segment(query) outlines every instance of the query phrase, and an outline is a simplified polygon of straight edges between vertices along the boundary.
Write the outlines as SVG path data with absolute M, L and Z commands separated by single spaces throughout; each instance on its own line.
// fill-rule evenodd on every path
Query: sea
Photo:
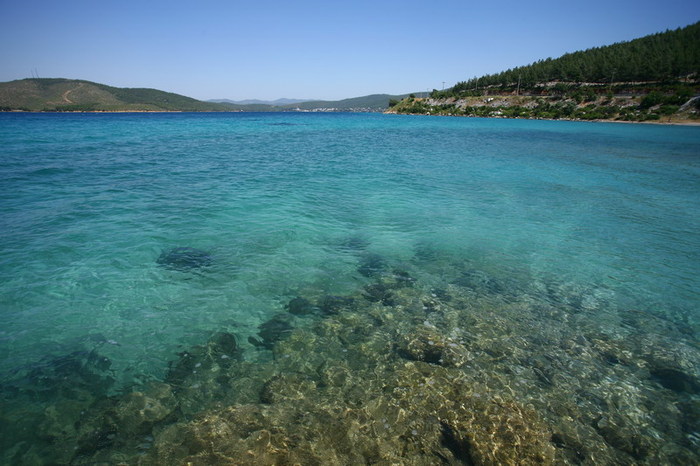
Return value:
M 0 464 L 520 464 L 699 464 L 700 458 L 700 127 L 592 122 L 514 120 L 350 113 L 0 113 Z

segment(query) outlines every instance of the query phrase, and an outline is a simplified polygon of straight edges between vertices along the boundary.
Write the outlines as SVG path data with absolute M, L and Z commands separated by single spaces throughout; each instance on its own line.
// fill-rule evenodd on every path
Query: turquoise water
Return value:
M 235 334 L 249 362 L 270 358 L 247 340 L 297 296 L 348 295 L 372 282 L 372 273 L 361 273 L 366 261 L 406 270 L 427 291 L 458 280 L 466 265 L 504 283 L 550 304 L 561 302 L 583 309 L 599 322 L 619 323 L 618 311 L 635 309 L 685 328 L 695 350 L 700 312 L 700 127 L 425 117 L 364 114 L 0 114 L 0 374 L 6 384 L 56 358 L 81 351 L 96 351 L 111 362 L 112 384 L 108 396 L 164 378 L 177 353 L 206 341 L 215 331 Z M 212 263 L 202 267 L 168 268 L 157 262 L 161 254 L 179 246 L 204 251 Z

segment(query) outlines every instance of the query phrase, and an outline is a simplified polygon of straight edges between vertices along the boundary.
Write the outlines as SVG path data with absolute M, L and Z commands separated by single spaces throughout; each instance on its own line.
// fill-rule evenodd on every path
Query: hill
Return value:
M 217 101 L 222 105 L 227 107 L 232 110 L 241 111 L 263 111 L 276 112 L 283 111 L 326 112 L 382 112 L 388 108 L 390 101 L 405 98 L 407 95 L 374 94 L 365 96 L 351 98 L 334 101 L 328 101 L 320 100 L 299 102 L 282 105 L 273 105 L 258 103 L 241 105 L 241 102 L 233 103 L 222 99 Z
M 138 88 L 118 88 L 82 80 L 75 80 L 59 78 L 33 78 L 0 83 L 0 110 L 51 111 L 226 111 L 231 109 L 220 104 L 201 101 L 177 94 L 154 89 Z
M 655 34 L 629 41 L 567 54 L 555 59 L 548 58 L 528 65 L 458 83 L 454 87 L 441 91 L 434 90 L 427 99 L 409 98 L 397 103 L 392 101 L 391 113 L 422 113 L 450 115 L 540 118 L 603 119 L 632 121 L 697 119 L 700 111 L 700 99 L 693 99 L 700 91 L 700 22 L 686 27 Z
M 400 95 L 400 96 L 384 94 L 374 94 L 365 96 L 345 99 L 337 101 L 312 101 L 284 106 L 285 109 L 296 109 L 304 111 L 382 111 L 389 107 L 389 102 L 393 99 L 401 99 L 408 95 Z
M 32 78 L 0 83 L 0 111 L 124 111 L 237 111 L 258 112 L 281 111 L 383 111 L 388 108 L 390 100 L 402 98 L 406 95 L 397 96 L 384 94 L 379 94 L 333 101 L 305 101 L 289 99 L 282 99 L 269 103 L 261 101 L 235 102 L 224 99 L 205 102 L 177 94 L 146 88 L 119 88 L 83 80 L 77 80 L 58 78 Z
M 263 100 L 255 99 L 251 99 L 238 101 L 234 101 L 229 99 L 210 99 L 206 102 L 223 103 L 239 105 L 260 105 L 281 106 L 309 101 L 314 99 L 295 99 L 282 98 L 272 101 Z

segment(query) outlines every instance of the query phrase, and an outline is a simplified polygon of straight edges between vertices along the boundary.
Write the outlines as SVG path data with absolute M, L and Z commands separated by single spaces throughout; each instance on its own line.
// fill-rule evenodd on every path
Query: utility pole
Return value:
M 444 91 L 445 86 L 445 82 L 443 80 L 442 85 L 442 90 Z
M 521 75 L 519 75 L 517 87 L 516 92 L 516 96 L 520 95 L 519 94 L 519 90 L 521 81 Z
M 610 85 L 609 88 L 609 92 L 612 92 L 612 87 L 614 76 L 615 71 L 613 68 L 611 75 Z

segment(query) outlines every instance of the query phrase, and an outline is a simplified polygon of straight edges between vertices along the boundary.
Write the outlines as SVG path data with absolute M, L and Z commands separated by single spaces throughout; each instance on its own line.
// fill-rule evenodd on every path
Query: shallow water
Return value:
M 513 342 L 514 361 L 531 361 L 549 338 L 593 338 L 581 329 L 592 327 L 618 345 L 601 352 L 614 361 L 628 353 L 630 373 L 645 369 L 652 386 L 681 398 L 671 402 L 697 404 L 700 382 L 697 369 L 700 274 L 700 129 L 688 127 L 349 114 L 0 114 L 0 314 L 0 367 L 4 403 L 24 404 L 37 420 L 23 419 L 27 431 L 46 424 L 46 408 L 82 399 L 81 410 L 98 410 L 97 404 L 172 378 L 178 354 L 203 346 L 218 331 L 236 335 L 238 364 L 253 364 L 246 374 L 252 380 L 264 379 L 271 367 L 284 372 L 271 356 L 295 329 L 317 329 L 329 315 L 318 311 L 323 296 L 353 296 L 358 303 L 343 311 L 349 316 L 381 311 L 391 316 L 376 324 L 396 346 L 407 322 L 424 322 L 426 302 L 445 296 L 442 324 L 426 322 L 447 334 L 466 326 L 467 312 L 482 309 L 471 323 L 487 339 L 506 328 L 515 328 L 513 338 L 540 336 L 522 347 Z M 31 462 L 32 455 L 50 455 L 51 447 L 31 448 L 57 433 L 33 441 L 30 434 L 3 433 L 4 460 Z M 298 296 L 310 301 L 310 312 L 291 316 L 290 330 L 265 342 L 260 327 L 280 313 L 290 317 L 290 301 Z M 86 394 L 50 395 L 27 387 L 53 378 L 78 379 Z M 175 248 L 193 248 L 207 258 L 202 264 L 167 267 L 161 258 Z M 686 457 L 653 455 L 651 445 L 635 456 L 603 428 L 596 428 L 608 446 L 639 461 Z M 689 452 L 698 446 L 697 419 L 688 420 L 671 440 Z M 659 363 L 670 359 L 622 343 L 630 337 L 675 350 L 676 367 Z M 174 416 L 151 423 L 142 435 L 153 436 L 185 419 Z M 215 396 L 186 409 L 179 398 L 179 412 L 206 413 L 218 405 Z M 76 447 L 84 459 L 101 450 L 118 450 L 113 441 Z M 386 281 L 406 276 L 412 291 L 386 293 Z M 485 377 L 507 370 L 477 359 Z M 594 363 L 569 355 L 568 366 Z M 3 425 L 16 423 L 18 412 L 9 412 Z M 520 326 L 519 314 L 533 321 L 531 326 Z M 537 380 L 552 381 L 540 367 Z M 399 359 L 413 352 L 394 348 Z M 343 355 L 328 347 L 329 360 Z M 356 349 L 346 337 L 344 352 Z M 80 433 L 64 433 L 64 438 L 80 438 Z

